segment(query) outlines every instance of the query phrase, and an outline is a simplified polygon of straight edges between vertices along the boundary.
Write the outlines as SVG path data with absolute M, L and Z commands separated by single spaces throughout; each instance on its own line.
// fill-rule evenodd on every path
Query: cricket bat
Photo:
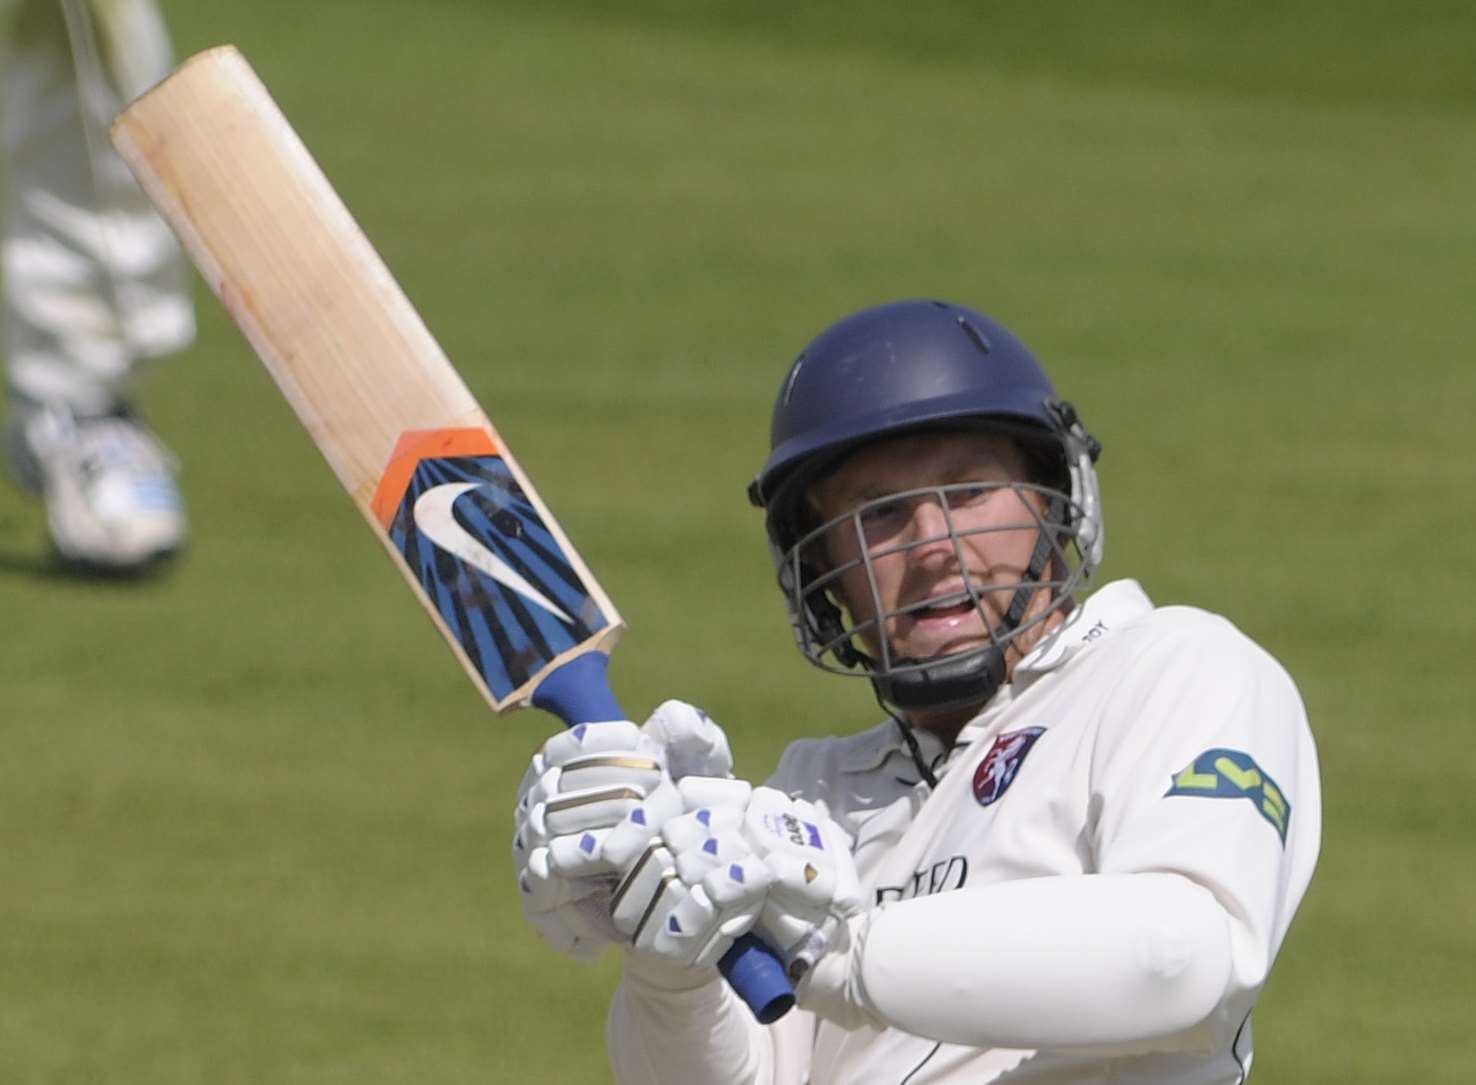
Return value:
M 572 725 L 627 718 L 607 684 L 609 654 L 624 627 L 620 616 L 393 277 L 245 58 L 231 45 L 198 54 L 120 114 L 111 130 L 114 143 L 204 278 L 250 343 L 375 534 L 379 537 L 477 689 L 498 714 L 532 704 Z M 749 936 L 724 957 L 723 971 L 761 1021 L 777 1020 L 794 1002 L 789 982 L 777 957 Z

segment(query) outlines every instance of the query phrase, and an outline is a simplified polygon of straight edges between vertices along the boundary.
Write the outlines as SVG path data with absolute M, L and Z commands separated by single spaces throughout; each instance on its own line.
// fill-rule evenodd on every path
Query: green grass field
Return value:
M 1323 863 L 1256 1016 L 1258 1085 L 1464 1084 L 1473 1076 L 1476 937 L 1470 645 L 1476 314 L 1476 9 L 1464 3 L 994 4 L 717 5 L 686 2 L 570 3 L 166 1 L 181 54 L 229 40 L 245 48 L 628 619 L 614 681 L 633 711 L 681 695 L 725 721 L 747 774 L 763 776 L 789 737 L 851 729 L 874 716 L 866 688 L 815 673 L 794 653 L 745 484 L 764 454 L 771 396 L 788 361 L 814 331 L 858 305 L 897 296 L 944 295 L 998 315 L 1030 342 L 1107 446 L 1108 577 L 1137 576 L 1157 599 L 1220 609 L 1282 658 L 1304 689 L 1324 763 Z M 602 1016 L 615 965 L 574 966 L 538 945 L 519 917 L 507 853 L 513 788 L 550 724 L 537 714 L 491 719 L 236 332 L 203 290 L 198 347 L 146 380 L 143 403 L 185 461 L 194 546 L 174 575 L 152 584 L 81 584 L 49 569 L 39 508 L 0 488 L 0 1083 L 606 1082 Z

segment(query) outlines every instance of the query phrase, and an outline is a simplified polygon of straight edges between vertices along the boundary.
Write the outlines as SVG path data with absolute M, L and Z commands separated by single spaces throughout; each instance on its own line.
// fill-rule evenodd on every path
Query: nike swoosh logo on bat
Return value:
M 432 543 L 570 625 L 575 623 L 565 612 L 467 530 L 455 519 L 452 509 L 455 502 L 461 495 L 479 487 L 479 483 L 446 483 L 431 488 L 420 495 L 414 504 L 413 515 L 417 527 Z

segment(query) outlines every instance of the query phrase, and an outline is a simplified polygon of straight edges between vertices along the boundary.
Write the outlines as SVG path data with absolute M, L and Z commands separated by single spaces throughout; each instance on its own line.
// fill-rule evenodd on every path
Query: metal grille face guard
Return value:
M 939 661 L 896 656 L 885 631 L 890 620 L 932 607 L 969 602 L 982 618 L 990 642 L 944 658 L 960 662 L 1003 647 L 1063 608 L 1071 606 L 1076 589 L 1088 587 L 1098 554 L 1092 544 L 1101 530 L 1092 511 L 1057 489 L 1022 482 L 962 483 L 904 491 L 874 499 L 811 530 L 783 555 L 778 578 L 787 599 L 799 649 L 814 665 L 833 673 L 880 678 L 920 671 Z M 950 542 L 965 589 L 955 595 L 918 601 L 886 610 L 878 589 L 876 566 L 879 561 L 945 540 Z M 984 582 L 971 572 L 963 540 L 975 535 L 1035 531 L 1036 538 L 1029 566 L 1017 580 Z M 935 500 L 944 514 L 944 532 L 891 545 L 868 546 L 868 522 L 891 507 Z M 1002 490 L 1014 490 L 1032 519 L 974 528 L 956 526 L 960 509 Z M 843 608 L 836 592 L 841 578 L 862 567 L 870 594 L 870 616 L 857 620 Z M 852 532 L 860 558 L 833 566 L 826 541 L 839 531 Z M 1030 604 L 1044 590 L 1051 602 L 1026 618 Z M 1029 497 L 1034 493 L 1046 508 L 1043 516 Z M 997 600 L 992 611 L 987 599 Z

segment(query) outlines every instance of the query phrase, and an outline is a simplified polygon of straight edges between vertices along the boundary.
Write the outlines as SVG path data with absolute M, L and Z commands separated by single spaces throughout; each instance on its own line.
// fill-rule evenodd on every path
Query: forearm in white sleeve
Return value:
M 773 1052 L 769 1036 L 713 969 L 688 970 L 628 956 L 624 974 L 612 1002 L 607 1023 L 607 1047 L 616 1079 L 622 1085 L 770 1085 L 773 1078 Z
M 858 1009 L 873 1022 L 934 1040 L 977 1047 L 1174 1049 L 1203 1044 L 1206 1038 L 1189 1031 L 1212 1015 L 1231 983 L 1230 919 L 1211 892 L 1176 874 L 1141 874 L 1044 877 L 961 890 L 887 905 L 853 921 L 851 947 L 844 960 L 822 959 L 802 989 L 802 1004 L 853 1027 Z

